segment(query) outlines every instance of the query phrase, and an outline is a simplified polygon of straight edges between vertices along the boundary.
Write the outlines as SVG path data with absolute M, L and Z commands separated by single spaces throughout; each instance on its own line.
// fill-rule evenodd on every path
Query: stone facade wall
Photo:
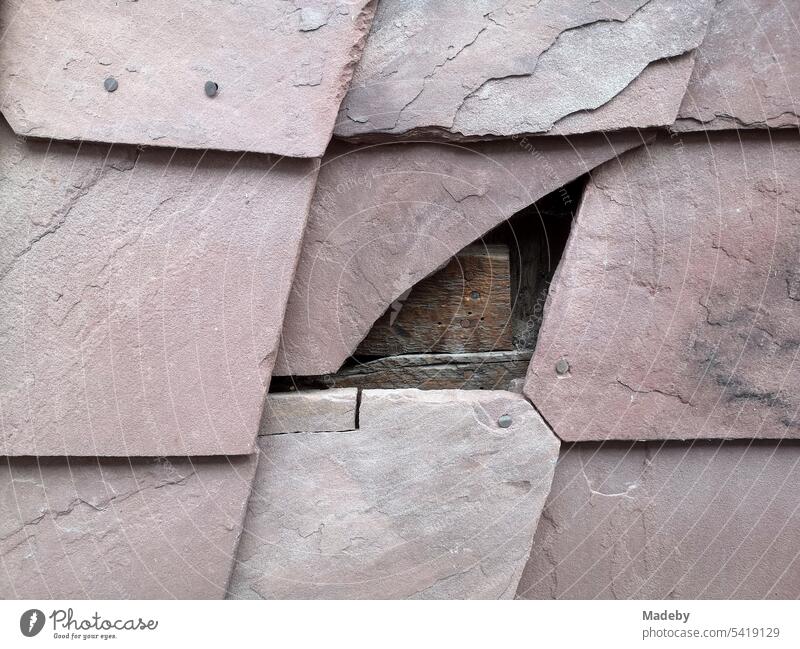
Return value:
M 800 433 L 800 121 L 799 4 L 774 0 L 493 1 L 347 0 L 230 3 L 179 0 L 133 3 L 14 0 L 0 3 L 0 596 L 6 598 L 535 598 L 800 598 L 800 497 L 797 492 Z M 532 335 L 519 336 L 499 322 L 507 347 L 448 354 L 433 343 L 407 356 L 361 360 L 357 350 L 378 321 L 393 323 L 413 287 L 426 280 L 427 301 L 413 306 L 436 325 L 436 273 L 446 267 L 456 285 L 459 251 L 497 250 L 498 227 L 503 229 L 504 312 L 519 321 L 518 303 L 540 306 Z M 563 256 L 546 239 L 554 211 L 573 219 Z M 480 291 L 465 291 L 460 327 L 482 317 Z M 552 251 L 546 269 L 524 266 Z M 521 219 L 539 219 L 541 227 L 517 227 Z

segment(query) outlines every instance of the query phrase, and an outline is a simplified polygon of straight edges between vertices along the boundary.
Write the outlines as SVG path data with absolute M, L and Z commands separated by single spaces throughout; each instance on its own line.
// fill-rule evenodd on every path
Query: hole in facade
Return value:
M 318 376 L 296 376 L 274 377 L 270 392 L 337 387 L 451 389 L 513 389 L 524 378 L 541 326 L 549 286 L 565 247 L 586 179 L 582 177 L 530 205 L 460 251 L 438 270 L 420 281 L 377 320 L 351 357 L 337 373 Z

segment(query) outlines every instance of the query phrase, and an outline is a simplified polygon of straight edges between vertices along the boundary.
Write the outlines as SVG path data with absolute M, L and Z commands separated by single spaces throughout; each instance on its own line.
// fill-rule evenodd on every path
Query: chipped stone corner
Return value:
M 258 435 L 271 435 L 302 432 L 341 432 L 355 430 L 357 426 L 358 388 L 339 388 L 326 390 L 309 390 L 269 394 L 266 400 Z

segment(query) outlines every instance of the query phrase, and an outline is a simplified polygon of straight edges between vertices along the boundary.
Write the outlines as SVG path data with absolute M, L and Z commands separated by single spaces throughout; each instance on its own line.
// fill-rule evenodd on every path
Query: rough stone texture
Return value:
M 518 597 L 537 599 L 797 599 L 800 595 L 800 512 L 796 488 L 800 478 L 800 445 L 797 441 L 771 442 L 698 442 L 690 443 L 620 443 L 564 445 L 548 500 L 535 536 L 531 557 L 519 585 Z
M 228 458 L 157 459 L 25 458 L 5 459 L 0 469 L 0 596 L 4 599 L 169 599 L 221 598 L 224 594 L 233 562 L 256 466 L 255 456 Z
M 11 0 L 0 5 L 0 59 L 4 63 L 0 80 L 0 109 L 18 134 L 50 138 L 145 144 L 173 147 L 253 151 L 300 157 L 321 157 L 328 143 L 340 104 L 361 51 L 375 8 L 365 0 L 313 0 L 298 8 L 294 2 L 259 1 L 221 4 L 212 0 L 157 0 L 153 2 L 116 2 L 109 0 L 92 3 L 90 16 L 84 3 L 75 1 Z M 203 88 L 208 80 L 218 83 L 219 93 L 211 99 Z M 117 78 L 119 88 L 111 94 L 104 89 L 105 78 Z
M 524 133 L 575 133 L 672 124 L 677 113 L 692 66 L 691 51 L 701 43 L 714 0 L 624 0 L 613 2 L 546 0 L 539 2 L 484 0 L 466 3 L 457 0 L 380 2 L 367 44 L 341 108 L 335 134 L 346 137 L 425 133 L 450 137 L 505 136 Z
M 0 453 L 6 455 L 204 455 L 252 453 L 318 165 L 315 160 L 277 160 L 268 156 L 120 148 L 92 145 L 50 144 L 16 139 L 6 125 L 0 129 Z
M 694 67 L 694 51 L 683 55 L 653 62 L 646 67 L 635 80 L 609 102 L 591 110 L 585 110 L 570 114 L 557 121 L 547 134 L 565 134 L 604 131 L 612 131 L 627 127 L 645 128 L 651 126 L 662 126 L 672 124 L 676 117 L 692 71 Z
M 467 392 L 456 391 L 368 390 L 361 395 L 360 430 L 346 433 L 305 433 L 260 438 L 262 453 L 229 595 L 235 598 L 512 598 L 528 555 L 539 514 L 550 485 L 560 444 L 528 402 L 519 395 L 493 391 Z M 497 422 L 504 413 L 513 417 L 511 427 L 501 428 Z
M 275 374 L 316 375 L 336 372 L 392 302 L 466 246 L 515 213 L 601 163 L 643 142 L 639 133 L 610 137 L 597 135 L 570 138 L 528 138 L 468 145 L 418 143 L 359 146 L 334 143 L 325 157 L 313 201 L 300 262 L 290 298 Z
M 662 141 L 601 167 L 593 174 L 545 307 L 545 316 L 524 391 L 562 440 L 800 437 L 797 413 L 800 406 L 800 274 L 797 267 L 800 250 L 800 135 L 781 131 L 767 135 L 751 133 L 692 134 Z
M 266 400 L 259 434 L 263 435 L 315 431 L 347 431 L 356 429 L 357 388 L 339 388 L 338 389 L 305 391 L 269 394 Z
M 674 128 L 680 131 L 738 128 L 796 127 L 800 125 L 800 50 L 797 45 L 800 20 L 800 2 L 784 0 L 726 0 L 719 2 L 710 22 L 707 34 L 696 54 L 696 64 Z

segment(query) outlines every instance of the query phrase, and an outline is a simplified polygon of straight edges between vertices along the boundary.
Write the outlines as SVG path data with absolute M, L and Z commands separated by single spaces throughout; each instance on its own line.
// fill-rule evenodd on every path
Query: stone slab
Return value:
M 109 0 L 92 3 L 90 16 L 84 3 L 75 1 L 11 0 L 0 5 L 0 60 L 4 61 L 0 82 L 0 110 L 18 134 L 47 138 L 140 144 L 172 147 L 250 151 L 300 157 L 321 157 L 331 136 L 337 112 L 360 54 L 374 11 L 374 4 L 363 0 L 315 0 L 301 4 L 260 0 L 221 4 L 212 0 L 158 0 L 154 2 L 116 2 Z M 108 77 L 117 80 L 117 90 L 108 93 L 103 84 Z M 206 96 L 206 81 L 217 83 L 217 96 Z
M 466 3 L 456 0 L 430 1 L 380 2 L 366 46 L 342 105 L 335 133 L 348 139 L 421 135 L 459 139 L 539 133 L 574 133 L 669 125 L 675 120 L 693 64 L 691 53 L 702 41 L 714 0 L 626 0 L 615 2 L 545 0 L 541 2 L 482 0 Z
M 800 477 L 800 446 L 799 442 L 698 441 L 690 443 L 586 443 L 563 446 L 550 495 L 536 532 L 530 560 L 519 585 L 517 597 L 533 599 L 779 599 L 794 600 L 800 597 L 800 515 L 796 488 Z
M 16 139 L 8 127 L 0 123 L 0 411 L 0 455 L 130 456 L 239 454 L 252 452 L 319 162 L 263 156 L 49 143 Z
M 694 51 L 674 57 L 655 61 L 646 66 L 636 79 L 610 101 L 590 110 L 583 110 L 569 114 L 557 121 L 547 134 L 561 134 L 584 133 L 596 131 L 612 131 L 630 127 L 640 128 L 659 127 L 672 124 L 676 118 L 693 69 L 695 65 L 695 53 Z
M 229 594 L 233 598 L 351 599 L 402 598 L 512 598 L 528 555 L 539 514 L 551 481 L 560 443 L 522 396 L 498 391 L 365 390 L 362 395 L 358 431 L 343 433 L 308 433 L 260 437 L 261 457 Z M 503 414 L 512 417 L 508 428 L 497 424 Z
M 275 375 L 318 375 L 336 372 L 377 320 L 400 295 L 448 261 L 452 256 L 524 207 L 619 154 L 641 144 L 645 135 L 633 133 L 608 137 L 596 135 L 561 138 L 521 138 L 468 145 L 411 143 L 360 146 L 334 142 L 323 161 L 297 272 L 288 306 Z
M 88 458 L 6 458 L 0 466 L 0 595 L 2 599 L 208 599 L 223 597 L 232 568 L 256 465 L 255 456 L 215 458 L 104 459 Z
M 674 128 L 678 131 L 755 128 L 797 128 L 800 124 L 800 50 L 797 46 L 800 3 L 783 0 L 727 0 L 717 4 L 704 40 L 696 53 L 696 64 Z
M 771 438 L 800 437 L 800 365 L 796 362 L 800 341 L 800 176 L 800 136 L 796 133 L 733 132 L 666 138 L 594 171 L 546 303 L 543 323 L 524 391 L 563 440 L 733 438 Z
M 328 432 L 355 430 L 356 426 L 356 416 L 358 389 L 354 388 L 338 388 L 327 390 L 307 390 L 283 393 L 271 393 L 266 400 L 259 435 L 268 435 L 288 433 L 321 431 Z

